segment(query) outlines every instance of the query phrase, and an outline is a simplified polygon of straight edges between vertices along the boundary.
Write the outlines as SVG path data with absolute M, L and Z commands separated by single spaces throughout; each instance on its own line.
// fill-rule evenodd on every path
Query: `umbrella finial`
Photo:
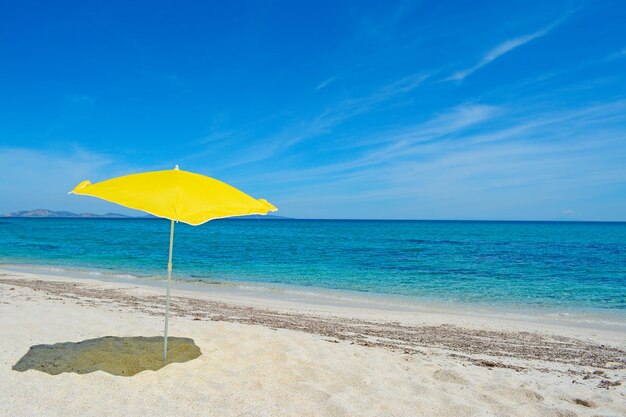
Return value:
M 180 165 L 176 164 L 174 169 L 177 170 L 179 170 L 179 166 Z

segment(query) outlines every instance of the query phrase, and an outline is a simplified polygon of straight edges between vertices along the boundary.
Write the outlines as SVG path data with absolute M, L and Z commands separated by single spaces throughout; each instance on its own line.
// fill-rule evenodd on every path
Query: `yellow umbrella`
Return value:
M 163 358 L 165 362 L 167 355 L 167 346 L 170 290 L 174 228 L 174 223 L 179 221 L 196 226 L 213 219 L 253 214 L 265 215 L 269 212 L 278 210 L 275 206 L 263 199 L 256 199 L 219 180 L 179 169 L 177 164 L 176 169 L 142 173 L 119 177 L 93 184 L 89 181 L 84 181 L 77 185 L 70 193 L 97 197 L 127 207 L 143 211 L 153 215 L 171 220 L 170 232 L 169 257 L 167 271 L 167 284 Z

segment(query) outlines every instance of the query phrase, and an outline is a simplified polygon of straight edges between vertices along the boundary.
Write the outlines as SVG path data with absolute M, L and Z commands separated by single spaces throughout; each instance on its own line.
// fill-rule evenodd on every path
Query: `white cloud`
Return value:
M 49 151 L 10 147 L 0 147 L 0 195 L 11 197 L 0 200 L 0 213 L 39 208 L 58 210 L 87 211 L 123 211 L 110 203 L 100 202 L 96 199 L 77 198 L 79 197 L 66 195 L 80 181 L 88 179 L 98 181 L 114 175 L 112 159 L 107 156 L 78 148 L 71 148 L 60 151 Z
M 370 112 L 379 105 L 393 98 L 410 92 L 416 88 L 426 80 L 428 76 L 425 74 L 415 74 L 396 81 L 381 88 L 371 95 L 344 101 L 334 106 L 323 112 L 311 121 L 305 122 L 294 126 L 294 130 L 299 133 L 295 134 L 290 133 L 290 139 L 286 141 L 281 140 L 282 143 L 288 147 L 296 144 L 300 142 L 329 132 L 332 128 L 349 119 Z
M 96 101 L 95 98 L 87 95 L 81 94 L 71 94 L 66 96 L 66 98 L 70 103 L 74 104 L 83 105 L 87 105 L 91 106 L 95 104 Z
M 378 209 L 390 217 L 419 218 L 471 217 L 506 218 L 544 218 L 569 206 L 576 207 L 577 214 L 584 210 L 586 218 L 621 218 L 616 209 L 606 213 L 590 208 L 591 196 L 613 193 L 625 185 L 626 169 L 622 161 L 626 158 L 622 126 L 626 118 L 626 101 L 615 101 L 575 109 L 539 112 L 534 108 L 523 109 L 515 106 L 499 107 L 476 104 L 457 106 L 423 123 L 405 129 L 378 133 L 374 138 L 368 138 L 368 147 L 340 162 L 327 163 L 320 159 L 318 165 L 307 169 L 295 166 L 291 169 L 270 171 L 256 179 L 279 186 L 283 195 L 281 204 L 295 211 L 294 215 L 316 215 L 308 212 L 318 210 L 317 216 L 338 217 L 375 217 Z M 615 206 L 626 204 L 622 198 Z M 350 207 L 359 209 L 352 214 Z
M 539 30 L 528 34 L 507 40 L 501 43 L 486 53 L 478 63 L 466 69 L 462 70 L 456 72 L 446 79 L 446 81 L 462 81 L 476 71 L 492 62 L 501 56 L 536 39 L 546 35 L 549 32 L 556 26 L 564 21 L 569 15 L 569 13 L 566 17 L 562 18 Z
M 455 107 L 434 117 L 426 122 L 397 131 L 379 133 L 368 139 L 359 137 L 359 143 L 372 149 L 359 157 L 333 164 L 325 164 L 308 169 L 299 169 L 280 172 L 273 172 L 267 179 L 273 182 L 288 183 L 327 176 L 340 175 L 347 175 L 348 171 L 357 170 L 361 173 L 366 172 L 369 167 L 381 164 L 390 163 L 416 152 L 416 149 L 423 149 L 424 144 L 436 141 L 494 118 L 503 111 L 498 107 L 481 104 L 468 104 Z
M 336 80 L 336 76 L 332 76 L 326 79 L 319 83 L 315 89 L 316 92 L 324 88 L 325 88 Z
M 605 61 L 612 61 L 626 57 L 626 48 L 624 48 L 620 50 L 613 53 L 609 55 L 605 58 Z
M 348 120 L 374 110 L 386 102 L 414 90 L 428 78 L 428 74 L 418 73 L 386 85 L 369 95 L 343 101 L 330 107 L 312 119 L 301 121 L 288 126 L 275 136 L 262 141 L 256 146 L 251 148 L 237 159 L 232 160 L 223 168 L 229 168 L 267 159 L 299 143 L 330 133 L 335 127 Z

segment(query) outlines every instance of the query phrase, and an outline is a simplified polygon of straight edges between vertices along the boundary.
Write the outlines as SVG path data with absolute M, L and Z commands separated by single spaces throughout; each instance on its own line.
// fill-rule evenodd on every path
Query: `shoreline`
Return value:
M 500 356 L 510 359 L 533 359 L 561 364 L 568 364 L 613 369 L 626 369 L 626 340 L 620 338 L 625 333 L 595 328 L 592 333 L 582 338 L 581 333 L 590 329 L 573 326 L 558 326 L 529 321 L 497 319 L 466 312 L 464 319 L 457 313 L 426 310 L 420 311 L 383 310 L 365 311 L 359 306 L 334 306 L 330 309 L 323 309 L 307 304 L 299 304 L 296 308 L 288 303 L 268 303 L 249 298 L 245 300 L 219 299 L 219 294 L 208 294 L 195 291 L 181 290 L 171 296 L 171 314 L 178 317 L 189 317 L 194 320 L 225 321 L 302 331 L 366 346 L 377 346 L 409 354 L 420 353 L 420 348 L 435 347 L 451 350 L 456 354 L 479 355 L 495 358 Z M 101 306 L 112 305 L 137 310 L 155 317 L 162 317 L 164 295 L 156 288 L 121 283 L 63 277 L 50 278 L 42 275 L 8 273 L 0 269 L 0 285 L 25 288 L 62 299 L 79 300 L 82 305 Z M 499 363 L 499 367 L 518 367 Z M 572 349 L 581 351 L 572 355 Z M 603 351 L 610 352 L 608 356 L 603 355 Z M 413 341 L 414 334 L 420 335 Z M 498 349 L 491 349 L 494 343 Z M 562 345 L 568 346 L 564 351 Z
M 172 290 L 178 293 L 263 307 L 279 306 L 297 311 L 330 312 L 337 310 L 345 310 L 367 315 L 368 310 L 372 310 L 375 314 L 384 314 L 401 321 L 410 320 L 412 315 L 437 314 L 459 317 L 497 317 L 502 320 L 543 325 L 563 326 L 584 329 L 604 329 L 626 334 L 626 310 L 615 309 L 585 308 L 574 309 L 561 306 L 529 306 L 474 302 L 445 302 L 392 294 L 360 292 L 316 287 L 302 287 L 294 285 L 237 281 L 225 281 L 191 280 L 181 278 L 172 280 Z M 116 284 L 125 284 L 153 289 L 160 293 L 164 292 L 165 282 L 164 277 L 134 275 L 130 273 L 41 265 L 17 264 L 0 264 L 0 273 L 21 273 L 35 275 L 42 275 L 53 278 L 82 280 Z
M 392 300 L 375 297 L 349 298 L 311 292 L 292 292 L 229 284 L 212 284 L 172 280 L 172 296 L 188 298 L 254 308 L 275 310 L 282 312 L 392 322 L 408 325 L 443 325 L 454 324 L 473 329 L 482 329 L 549 332 L 567 337 L 585 338 L 589 340 L 599 337 L 616 347 L 626 349 L 626 321 L 615 315 L 566 314 L 544 311 L 517 309 L 510 310 L 502 307 L 484 307 L 438 303 L 396 303 Z M 0 280 L 12 275 L 22 279 L 33 280 L 56 281 L 112 289 L 132 291 L 156 297 L 163 297 L 165 293 L 165 280 L 146 280 L 128 275 L 124 278 L 104 279 L 98 275 L 73 275 L 63 271 L 51 273 L 17 271 L 0 266 Z
M 155 415 L 199 415 L 209 403 L 216 415 L 360 415 L 367 416 L 390 415 L 503 415 L 526 416 L 565 415 L 619 415 L 626 412 L 623 401 L 626 396 L 626 334 L 623 328 L 590 326 L 570 321 L 503 317 L 464 311 L 423 307 L 411 309 L 349 304 L 307 303 L 297 300 L 256 297 L 252 294 L 174 288 L 172 293 L 170 335 L 192 339 L 203 353 L 196 359 L 183 363 L 171 363 L 159 370 L 144 370 L 131 377 L 110 375 L 102 370 L 85 374 L 63 373 L 53 376 L 33 369 L 20 372 L 11 369 L 33 345 L 87 341 L 105 337 L 159 336 L 163 326 L 164 294 L 161 286 L 11 271 L 0 268 L 0 330 L 6 337 L 0 339 L 0 378 L 8 382 L 0 387 L 0 396 L 7 398 L 6 409 L 13 414 L 66 415 L 100 415 L 131 397 L 137 401 L 137 413 Z M 158 402 L 166 385 L 172 402 Z M 57 402 L 58 396 L 76 399 L 66 404 Z M 58 405 L 50 410 L 51 401 Z

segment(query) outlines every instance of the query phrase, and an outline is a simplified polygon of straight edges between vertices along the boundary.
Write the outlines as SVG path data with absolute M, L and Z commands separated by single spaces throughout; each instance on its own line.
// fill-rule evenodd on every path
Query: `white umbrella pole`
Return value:
M 164 335 L 163 361 L 166 361 L 167 357 L 168 326 L 170 305 L 170 287 L 171 283 L 172 263 L 173 240 L 174 236 L 174 220 L 171 220 L 170 236 L 169 251 L 169 257 L 167 269 L 167 279 L 166 302 L 165 322 Z

